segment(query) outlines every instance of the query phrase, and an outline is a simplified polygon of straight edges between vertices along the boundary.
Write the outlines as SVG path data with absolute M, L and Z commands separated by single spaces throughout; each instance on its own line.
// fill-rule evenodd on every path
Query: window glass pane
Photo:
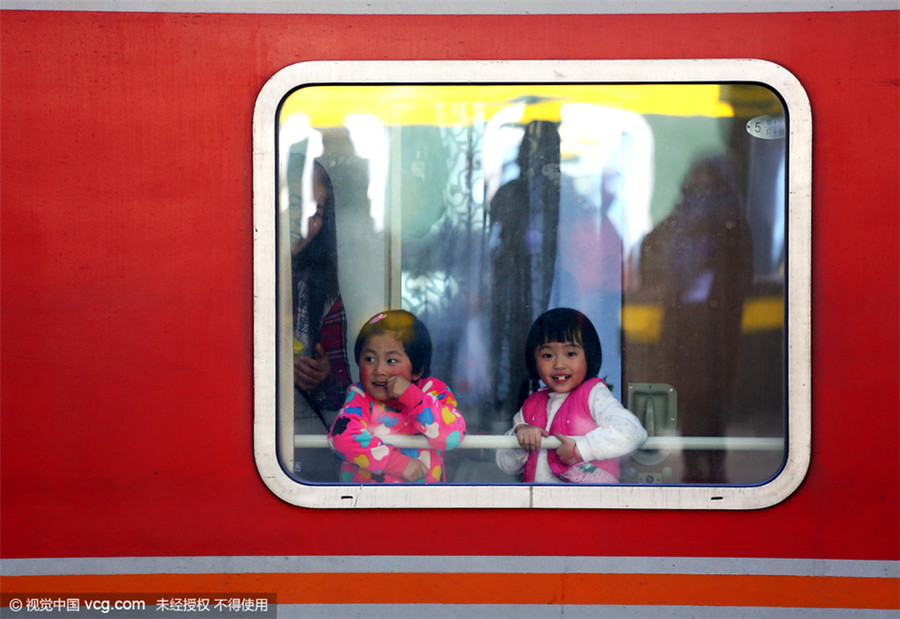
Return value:
M 451 385 L 471 434 L 504 434 L 530 389 L 523 351 L 526 334 L 535 317 L 553 307 L 574 307 L 590 317 L 604 348 L 600 375 L 615 395 L 641 419 L 652 437 L 648 447 L 621 459 L 622 483 L 756 484 L 777 475 L 783 461 L 786 412 L 784 392 L 785 190 L 785 111 L 779 98 L 766 86 L 717 84 L 540 85 L 330 85 L 299 88 L 284 100 L 279 117 L 279 199 L 289 204 L 287 222 L 295 255 L 317 222 L 316 173 L 331 181 L 325 233 L 333 216 L 338 277 L 324 303 L 330 308 L 339 289 L 348 321 L 347 373 L 357 376 L 352 347 L 362 321 L 384 308 L 397 306 L 417 314 L 430 328 L 435 352 L 431 373 Z M 516 483 L 495 467 L 492 450 L 461 449 L 447 455 L 448 481 Z M 301 283 L 297 301 L 298 269 L 308 278 L 312 272 L 294 260 L 292 283 L 295 340 L 311 337 L 296 326 L 312 293 Z M 337 405 L 318 403 L 318 414 L 296 419 L 295 434 L 324 433 Z M 305 452 L 306 472 L 296 466 L 299 479 L 319 481 Z M 317 449 L 327 467 L 335 464 L 327 450 Z

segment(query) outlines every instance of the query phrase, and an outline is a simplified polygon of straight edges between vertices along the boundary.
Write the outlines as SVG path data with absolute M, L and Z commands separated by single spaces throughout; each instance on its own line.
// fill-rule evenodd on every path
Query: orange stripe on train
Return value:
M 185 597 L 219 594 L 277 593 L 277 604 L 429 604 L 565 604 L 588 605 L 660 605 L 892 609 L 900 607 L 900 579 L 891 578 L 769 575 L 625 574 L 401 573 L 309 573 L 293 574 L 249 573 L 245 574 L 146 574 L 39 576 L 8 576 L 1 579 L 4 603 L 17 594 L 90 593 L 143 593 Z

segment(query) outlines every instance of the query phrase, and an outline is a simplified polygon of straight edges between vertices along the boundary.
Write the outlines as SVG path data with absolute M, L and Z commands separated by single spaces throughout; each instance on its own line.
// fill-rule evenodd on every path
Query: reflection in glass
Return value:
M 299 150 L 325 168 L 334 185 L 340 284 L 351 335 L 365 318 L 389 306 L 412 311 L 428 324 L 434 341 L 434 375 L 448 378 L 471 434 L 502 434 L 530 389 L 521 349 L 533 318 L 552 307 L 573 307 L 588 315 L 600 334 L 604 352 L 600 376 L 656 437 L 699 437 L 689 449 L 684 441 L 622 458 L 622 482 L 759 484 L 779 473 L 785 449 L 752 442 L 724 450 L 722 438 L 783 438 L 787 414 L 784 395 L 785 137 L 754 135 L 749 121 L 761 117 L 785 120 L 779 97 L 763 86 L 702 84 L 477 86 L 310 86 L 296 90 L 281 104 L 279 156 Z M 491 449 L 459 449 L 447 457 L 448 480 L 458 482 L 511 482 L 494 468 Z M 282 201 L 289 189 L 281 180 Z

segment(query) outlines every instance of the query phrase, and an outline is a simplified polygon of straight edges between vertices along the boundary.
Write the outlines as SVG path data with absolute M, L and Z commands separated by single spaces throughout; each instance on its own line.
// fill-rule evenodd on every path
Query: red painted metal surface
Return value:
M 769 557 L 897 560 L 900 556 L 900 433 L 898 397 L 898 202 L 900 111 L 897 12 L 719 15 L 579 16 L 464 16 L 204 15 L 4 11 L 0 14 L 2 261 L 2 520 L 2 557 L 365 554 L 579 555 Z M 256 95 L 272 73 L 297 61 L 329 59 L 520 59 L 745 58 L 771 60 L 789 69 L 807 89 L 813 112 L 813 458 L 807 479 L 793 496 L 771 509 L 750 512 L 453 510 L 316 511 L 292 507 L 272 496 L 257 475 L 252 453 L 252 245 L 251 118 Z M 422 536 L 372 535 L 400 521 Z

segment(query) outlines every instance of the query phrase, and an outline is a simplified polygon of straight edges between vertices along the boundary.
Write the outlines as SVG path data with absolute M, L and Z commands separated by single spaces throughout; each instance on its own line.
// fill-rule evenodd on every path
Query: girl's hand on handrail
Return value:
M 549 436 L 547 431 L 538 427 L 526 424 L 521 424 L 515 430 L 515 434 L 522 448 L 529 452 L 537 450 L 541 448 L 541 439 Z
M 562 463 L 568 466 L 575 464 L 582 461 L 582 458 L 578 452 L 576 442 L 572 439 L 560 433 L 555 433 L 555 437 L 562 443 L 560 447 L 555 450 Z

